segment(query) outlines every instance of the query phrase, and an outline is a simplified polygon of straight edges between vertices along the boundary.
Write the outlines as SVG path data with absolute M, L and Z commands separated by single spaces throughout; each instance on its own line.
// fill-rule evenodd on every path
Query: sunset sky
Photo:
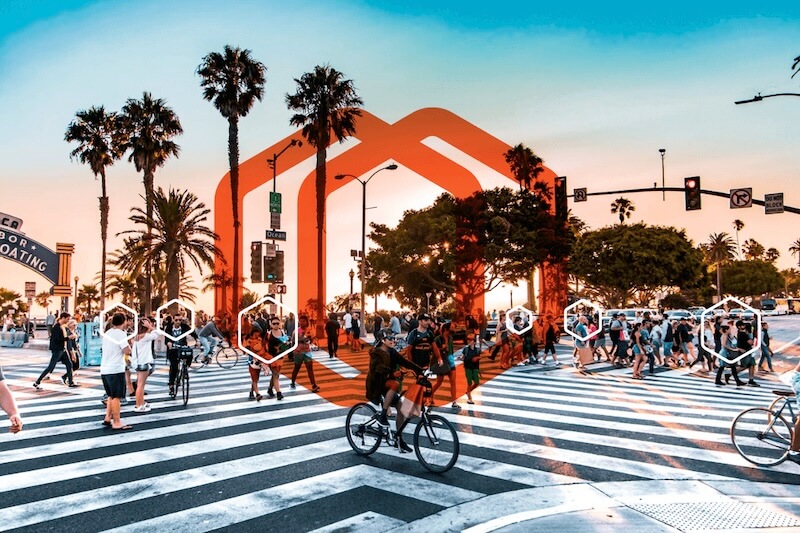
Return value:
M 682 186 L 684 177 L 701 175 L 703 188 L 723 191 L 752 186 L 755 198 L 784 191 L 786 205 L 800 206 L 800 164 L 797 157 L 800 98 L 784 97 L 738 106 L 733 101 L 773 92 L 800 92 L 800 74 L 791 80 L 791 60 L 800 54 L 800 18 L 794 2 L 769 2 L 717 8 L 689 1 L 620 9 L 599 3 L 461 2 L 293 1 L 39 1 L 6 0 L 0 4 L 0 177 L 0 211 L 24 219 L 23 232 L 46 245 L 69 241 L 77 246 L 72 271 L 86 284 L 100 269 L 99 185 L 87 167 L 71 161 L 64 133 L 75 112 L 98 104 L 117 111 L 128 98 L 140 98 L 144 90 L 166 100 L 182 120 L 181 154 L 156 173 L 156 186 L 188 188 L 211 208 L 217 183 L 227 171 L 227 126 L 217 111 L 202 99 L 196 69 L 203 56 L 228 44 L 247 48 L 268 67 L 265 97 L 239 125 L 242 162 L 293 132 L 283 97 L 296 88 L 293 79 L 326 62 L 353 80 L 367 110 L 390 123 L 426 106 L 445 108 L 512 146 L 520 142 L 532 148 L 556 174 L 568 177 L 568 188 L 585 187 L 592 191 L 646 187 L 661 183 L 661 148 L 665 148 L 666 186 Z M 787 249 L 800 235 L 795 214 L 765 215 L 762 207 L 731 211 L 725 199 L 704 197 L 702 211 L 685 213 L 682 193 L 629 195 L 637 209 L 630 220 L 683 227 L 697 244 L 716 231 L 732 232 L 734 218 L 746 223 L 739 239 L 753 238 L 781 252 L 780 269 L 798 264 Z M 328 202 L 328 299 L 349 291 L 350 248 L 360 248 L 361 216 L 360 187 L 356 182 L 331 195 Z M 368 186 L 368 220 L 394 225 L 406 210 L 428 206 L 442 190 L 404 167 L 379 174 Z M 107 171 L 111 212 L 109 251 L 120 245 L 114 234 L 129 228 L 129 208 L 141 204 L 142 180 L 131 164 L 121 160 Z M 268 225 L 267 183 L 244 199 L 244 244 L 261 238 Z M 311 159 L 291 169 L 279 168 L 278 188 L 284 195 L 283 229 L 291 234 L 297 215 L 290 200 L 314 165 Z M 425 143 L 472 170 L 485 187 L 505 183 L 503 178 L 436 138 Z M 614 197 L 603 196 L 570 207 L 593 228 L 616 222 L 608 207 Z M 49 288 L 47 281 L 13 262 L 1 260 L 0 285 L 23 293 L 24 281 L 37 281 L 37 292 Z M 487 297 L 487 309 L 509 306 L 509 289 L 504 286 Z M 211 297 L 205 293 L 195 308 L 210 310 Z M 297 276 L 288 268 L 289 304 Z M 350 141 L 331 150 L 332 158 L 355 144 Z M 514 304 L 522 303 L 524 291 L 515 288 Z M 249 258 L 244 256 L 245 276 L 249 275 Z

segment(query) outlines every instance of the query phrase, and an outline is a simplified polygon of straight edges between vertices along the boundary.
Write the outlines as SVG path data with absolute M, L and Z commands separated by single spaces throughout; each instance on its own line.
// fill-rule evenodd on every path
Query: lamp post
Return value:
M 75 275 L 74 280 L 75 285 L 74 294 L 74 306 L 73 315 L 77 313 L 78 299 L 78 289 L 79 277 Z
M 384 170 L 396 170 L 399 166 L 393 163 L 374 171 L 364 182 L 356 176 L 351 174 L 339 174 L 335 176 L 335 180 L 341 180 L 347 177 L 351 177 L 358 181 L 362 186 L 362 238 L 360 270 L 361 289 L 360 300 L 361 324 L 361 333 L 365 335 L 365 322 L 366 318 L 365 305 L 365 286 L 366 282 L 365 277 L 366 241 L 366 187 L 370 180 L 378 173 Z
M 353 282 L 355 274 L 354 270 L 351 268 L 349 272 L 350 286 L 350 297 L 348 301 L 348 312 L 351 305 L 352 305 L 353 289 Z
M 666 150 L 664 148 L 660 148 L 659 151 L 661 156 L 662 176 L 662 201 L 665 201 L 665 154 Z
M 736 105 L 744 104 L 761 101 L 766 98 L 769 98 L 781 96 L 796 96 L 800 97 L 800 93 L 778 93 L 766 95 L 761 95 L 760 93 L 750 99 L 738 101 L 734 101 Z
M 426 311 L 429 315 L 430 313 L 430 298 L 432 294 L 431 292 L 426 292 L 426 298 L 427 300 Z

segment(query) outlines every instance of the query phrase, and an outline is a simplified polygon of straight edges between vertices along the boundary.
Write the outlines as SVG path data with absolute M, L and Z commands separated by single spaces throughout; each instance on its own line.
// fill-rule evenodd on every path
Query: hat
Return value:
M 418 320 L 432 320 L 431 316 L 430 315 L 426 313 L 423 313 L 418 316 Z
M 680 318 L 681 321 L 688 320 L 688 317 L 683 316 L 681 317 Z

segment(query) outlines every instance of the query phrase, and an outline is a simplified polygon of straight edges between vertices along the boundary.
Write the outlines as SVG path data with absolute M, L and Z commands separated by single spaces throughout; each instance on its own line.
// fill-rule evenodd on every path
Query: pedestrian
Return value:
M 296 380 L 301 366 L 305 365 L 312 386 L 311 392 L 317 393 L 321 388 L 316 384 L 313 363 L 313 355 L 311 351 L 311 345 L 312 341 L 310 329 L 310 324 L 306 315 L 300 315 L 298 323 L 298 327 L 296 331 L 298 346 L 294 352 L 294 368 L 292 372 L 290 387 L 292 389 L 296 389 Z
M 182 357 L 188 360 L 188 364 L 191 364 L 192 359 L 192 355 L 191 351 L 187 349 L 187 337 L 191 335 L 197 340 L 197 336 L 194 330 L 189 324 L 185 322 L 182 316 L 176 314 L 173 318 L 171 327 L 164 330 L 171 335 L 172 339 L 168 337 L 166 342 L 167 350 L 167 358 L 169 362 L 169 369 L 168 380 L 169 394 L 174 401 L 176 394 L 175 384 L 178 372 L 179 361 Z
M 377 337 L 383 328 L 383 318 L 379 313 L 375 313 L 373 320 L 372 332 L 375 337 Z
M 348 308 L 343 316 L 344 327 L 346 338 L 345 346 L 353 347 L 351 336 L 352 334 L 352 317 L 351 310 Z
M 401 333 L 401 325 L 399 317 L 397 312 L 393 312 L 391 316 L 389 323 L 389 327 L 394 335 L 398 337 Z
M 719 358 L 718 363 L 719 367 L 715 379 L 715 384 L 719 386 L 725 386 L 729 381 L 731 374 L 734 378 L 737 386 L 744 386 L 744 383 L 739 379 L 736 363 L 728 363 L 725 359 L 730 360 L 736 357 L 738 351 L 736 346 L 737 342 L 736 335 L 728 325 L 721 325 L 720 329 L 721 333 L 722 348 L 719 354 L 726 359 Z M 726 368 L 730 369 L 730 374 L 724 374 Z M 725 382 L 722 381 L 723 374 L 725 375 Z
M 21 417 L 13 394 L 6 383 L 2 368 L 0 366 L 0 406 L 6 413 L 9 417 L 10 424 L 9 431 L 12 433 L 16 433 L 22 430 L 23 426 L 23 422 Z
M 249 394 L 249 400 L 261 401 L 262 397 L 259 391 L 258 385 L 263 363 L 258 357 L 254 357 L 252 354 L 248 354 L 248 371 L 251 382 L 251 386 Z M 252 352 L 263 358 L 268 359 L 269 355 L 264 348 L 264 341 L 260 332 L 257 328 L 253 328 L 245 340 L 246 347 Z
M 336 358 L 337 356 L 339 336 L 340 326 L 335 314 L 330 313 L 325 328 L 329 358 Z
M 77 322 L 74 318 L 70 318 L 66 324 L 67 332 L 67 354 L 71 361 L 73 378 L 80 367 L 80 350 L 78 341 L 79 337 L 77 329 Z M 65 373 L 62 377 L 62 381 L 67 380 L 67 376 Z
M 766 322 L 762 322 L 761 341 L 761 356 L 758 365 L 759 370 L 766 372 L 767 370 L 763 368 L 763 364 L 766 360 L 769 372 L 774 372 L 772 362 L 772 357 L 774 354 L 770 346 L 769 324 Z
M 660 366 L 663 365 L 664 359 L 663 361 L 661 349 L 663 345 L 663 335 L 662 320 L 656 319 L 653 323 L 651 329 L 650 327 L 651 342 L 653 349 L 653 353 L 654 363 Z M 650 374 L 654 373 L 654 369 L 652 367 Z
M 552 314 L 547 313 L 542 328 L 544 332 L 544 341 L 545 341 L 543 353 L 542 364 L 545 365 L 548 353 L 552 354 L 555 366 L 560 366 L 561 364 L 558 359 L 555 348 L 555 344 L 559 341 L 559 332 L 553 320 Z
M 739 354 L 743 354 L 751 350 L 753 345 L 753 337 L 747 330 L 744 321 L 740 320 L 736 321 L 737 332 L 736 336 L 737 342 L 737 350 Z M 756 365 L 755 358 L 752 353 L 740 360 L 741 367 L 748 370 L 749 379 L 747 384 L 752 387 L 757 387 L 761 386 L 754 380 Z
M 446 362 L 448 366 L 449 370 L 446 374 L 441 374 L 437 376 L 437 381 L 433 384 L 432 393 L 434 394 L 443 383 L 445 376 L 449 379 L 451 407 L 455 411 L 461 409 L 457 402 L 456 371 L 453 341 L 451 333 L 451 323 L 447 322 L 440 327 L 439 335 L 435 337 L 434 342 L 437 346 L 442 359 L 442 363 Z
M 129 354 L 131 350 L 127 338 L 126 328 L 127 318 L 123 313 L 115 313 L 112 318 L 110 328 L 105 331 L 102 343 L 102 351 L 100 371 L 101 377 L 105 391 L 108 397 L 103 425 L 108 426 L 115 430 L 129 430 L 133 427 L 122 423 L 120 411 L 120 400 L 125 397 L 126 388 L 125 375 L 126 365 L 124 354 Z
M 361 318 L 359 312 L 355 312 L 352 314 L 351 325 L 351 346 L 352 351 L 359 351 L 362 349 L 361 336 Z
M 467 345 L 463 348 L 461 356 L 467 384 L 467 403 L 471 405 L 474 403 L 471 393 L 476 389 L 480 382 L 480 373 L 479 366 L 481 350 L 476 346 L 475 339 L 475 335 L 467 334 Z
M 644 378 L 641 372 L 647 359 L 644 346 L 649 342 L 649 336 L 643 336 L 643 332 L 642 323 L 634 323 L 633 326 L 631 335 L 632 351 L 634 356 L 634 360 L 632 372 L 632 377 L 635 379 L 643 380 Z
M 155 324 L 150 317 L 145 316 L 140 320 L 137 335 L 134 337 L 131 349 L 131 367 L 136 373 L 136 381 L 133 385 L 135 400 L 134 412 L 141 413 L 149 412 L 152 408 L 144 399 L 146 380 L 152 373 L 154 369 L 155 361 L 153 353 L 153 344 L 161 336 L 155 329 Z
M 48 334 L 48 338 L 53 335 L 52 334 L 53 326 L 55 325 L 56 321 L 55 311 L 51 313 L 49 313 L 46 317 L 45 322 L 47 329 Z
M 53 371 L 59 362 L 63 363 L 67 371 L 62 378 L 62 382 L 70 387 L 77 387 L 73 380 L 72 371 L 72 365 L 67 350 L 67 339 L 66 324 L 70 317 L 70 313 L 62 312 L 53 327 L 50 339 L 49 346 L 51 353 L 51 358 L 47 367 L 41 374 L 33 384 L 34 389 L 41 390 L 40 384 L 43 379 Z
M 270 322 L 270 329 L 267 335 L 266 348 L 270 360 L 276 358 L 280 354 L 288 354 L 292 345 L 288 334 L 281 329 L 281 324 L 279 318 L 273 318 Z M 282 367 L 283 358 L 275 360 L 268 365 L 271 372 L 270 382 L 267 393 L 269 398 L 273 398 L 277 393 L 277 400 L 283 400 L 283 395 L 280 388 L 280 375 Z
M 406 351 L 404 355 L 417 365 L 424 369 L 429 367 L 432 360 L 440 361 L 441 357 L 438 347 L 434 341 L 435 336 L 429 327 L 431 322 L 431 316 L 425 313 L 419 315 L 417 322 L 417 327 L 409 332 Z

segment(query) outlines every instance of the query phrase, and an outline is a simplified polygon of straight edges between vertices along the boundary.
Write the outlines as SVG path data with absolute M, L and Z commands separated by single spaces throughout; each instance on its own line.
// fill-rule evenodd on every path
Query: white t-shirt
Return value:
M 140 365 L 150 364 L 154 363 L 154 359 L 152 349 L 152 342 L 156 340 L 160 335 L 155 330 L 144 335 L 140 340 L 133 343 L 131 354 L 131 364 L 134 369 Z
M 344 323 L 344 328 L 348 330 L 352 328 L 352 316 L 350 313 L 346 313 L 343 317 Z
M 123 350 L 127 345 L 127 335 L 125 331 L 117 328 L 111 328 L 105 332 L 102 343 L 102 351 L 100 371 L 101 375 L 125 373 L 125 363 Z

